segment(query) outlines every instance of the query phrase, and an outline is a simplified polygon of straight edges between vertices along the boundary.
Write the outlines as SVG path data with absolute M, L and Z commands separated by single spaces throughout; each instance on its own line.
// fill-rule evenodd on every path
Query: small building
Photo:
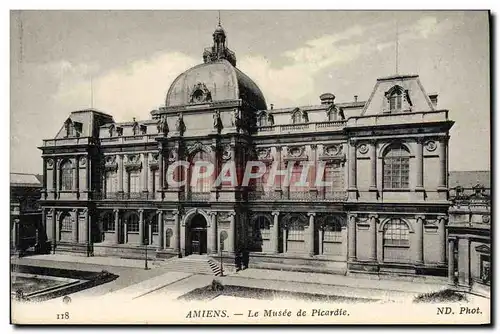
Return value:
M 11 251 L 25 251 L 32 247 L 39 250 L 44 247 L 39 247 L 44 240 L 45 231 L 42 225 L 42 211 L 39 202 L 41 195 L 42 184 L 40 175 L 19 173 L 10 173 L 10 185 L 11 237 Z
M 491 273 L 490 267 L 491 259 L 491 195 L 490 172 L 450 172 L 450 195 L 451 205 L 449 211 L 448 238 L 448 245 L 449 253 L 455 255 L 448 258 L 449 271 L 448 275 L 450 285 L 456 286 L 460 289 L 488 295 L 490 291 Z

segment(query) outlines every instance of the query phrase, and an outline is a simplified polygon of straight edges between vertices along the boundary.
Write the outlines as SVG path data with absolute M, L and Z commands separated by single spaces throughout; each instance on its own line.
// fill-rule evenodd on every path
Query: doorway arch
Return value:
M 208 223 L 206 217 L 199 213 L 195 213 L 191 218 L 188 223 L 186 237 L 186 255 L 195 254 L 207 254 L 207 229 Z

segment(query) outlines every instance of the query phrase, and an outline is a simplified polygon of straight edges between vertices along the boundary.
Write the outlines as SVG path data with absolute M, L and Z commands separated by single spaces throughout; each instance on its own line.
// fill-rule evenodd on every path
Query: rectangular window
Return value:
M 140 175 L 138 171 L 131 171 L 129 174 L 129 193 L 139 193 L 140 191 Z
M 405 189 L 409 188 L 409 157 L 385 157 L 384 160 L 384 188 L 388 188 Z
M 323 240 L 324 242 L 328 242 L 341 243 L 342 241 L 342 235 L 341 231 L 335 231 L 325 230 L 323 236 Z

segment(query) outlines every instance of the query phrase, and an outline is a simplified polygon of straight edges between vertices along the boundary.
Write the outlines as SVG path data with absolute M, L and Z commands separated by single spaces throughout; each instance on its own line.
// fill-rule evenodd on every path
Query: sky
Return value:
M 449 170 L 490 170 L 490 92 L 489 25 L 487 12 L 434 11 L 406 12 L 378 11 L 221 11 L 221 21 L 227 35 L 229 48 L 236 52 L 237 66 L 260 86 L 268 104 L 273 103 L 276 108 L 318 104 L 321 93 L 330 92 L 336 96 L 336 102 L 350 102 L 356 94 L 359 100 L 367 100 L 378 78 L 395 74 L 397 66 L 399 74 L 418 74 L 426 93 L 438 93 L 438 109 L 449 109 L 449 117 L 456 122 L 450 132 Z M 218 11 L 12 11 L 10 17 L 11 46 L 10 123 L 11 172 L 42 173 L 41 140 L 54 138 L 71 111 L 92 107 L 113 115 L 115 121 L 131 121 L 133 117 L 142 120 L 151 118 L 149 112 L 164 104 L 165 96 L 172 81 L 185 70 L 202 62 L 202 50 L 212 44 L 212 34 L 217 24 Z

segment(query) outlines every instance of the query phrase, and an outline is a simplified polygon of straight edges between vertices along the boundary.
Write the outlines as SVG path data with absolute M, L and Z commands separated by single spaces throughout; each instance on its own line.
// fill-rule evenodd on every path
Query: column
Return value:
M 176 209 L 174 212 L 174 222 L 173 237 L 174 235 L 173 242 L 173 248 L 174 252 L 179 253 L 179 252 L 181 248 L 180 243 L 181 245 L 181 237 L 180 233 L 181 229 L 178 211 Z
M 115 231 L 115 244 L 120 244 L 120 231 L 119 220 L 119 216 L 120 210 L 118 209 L 113 210 L 115 217 L 115 225 L 114 223 Z
M 439 172 L 439 177 L 438 188 L 445 189 L 447 189 L 447 154 L 446 154 L 448 138 L 444 137 L 440 139 L 439 144 L 439 167 L 440 165 Z
M 142 180 L 143 192 L 148 192 L 148 178 L 149 160 L 148 158 L 149 154 L 147 153 L 142 153 L 143 164 L 142 173 Z
M 416 190 L 423 190 L 423 142 L 423 138 L 419 138 L 417 139 L 416 160 Z
M 467 238 L 458 238 L 458 265 L 459 281 L 459 285 L 469 287 L 470 283 L 470 240 Z
M 454 258 L 455 240 L 453 239 L 449 239 L 448 242 L 448 255 L 449 253 L 448 260 L 448 281 L 450 285 L 454 285 L 455 283 L 455 269 Z
M 178 226 L 177 233 L 179 237 L 178 239 L 177 237 L 177 244 L 174 245 L 174 247 L 178 247 L 179 251 L 179 257 L 180 257 L 185 254 L 185 246 L 186 238 L 185 231 L 186 229 L 184 225 L 181 226 L 180 220 L 180 216 L 179 218 L 180 213 L 176 210 L 174 210 L 174 222 L 175 226 Z
M 310 145 L 311 153 L 310 162 L 312 162 L 312 164 L 310 167 L 308 182 L 309 182 L 309 190 L 315 192 L 313 191 L 318 191 L 316 184 L 317 157 L 317 144 L 312 144 Z
M 158 225 L 158 240 L 159 242 L 158 247 L 160 250 L 164 249 L 164 243 L 165 233 L 164 228 L 163 211 L 159 210 L 157 215 Z
M 351 141 L 349 144 L 348 156 L 349 162 L 349 168 L 348 179 L 349 189 L 356 189 L 356 143 Z
M 159 185 L 158 190 L 163 191 L 164 187 L 165 171 L 164 157 L 163 146 L 161 143 L 159 146 L 158 165 L 159 181 Z
M 272 212 L 273 218 L 273 226 L 271 235 L 272 239 L 273 247 L 273 253 L 278 254 L 279 252 L 279 212 Z
M 57 199 L 60 188 L 60 161 L 61 163 L 60 159 L 56 160 L 54 157 L 54 185 L 55 183 L 54 190 L 54 198 Z
M 209 234 L 210 232 L 208 245 L 210 248 L 208 251 L 214 254 L 217 253 L 218 246 L 217 243 L 217 212 L 212 211 L 211 213 L 210 211 L 210 218 L 211 220 Z
M 417 217 L 416 215 L 415 233 L 416 247 L 416 263 L 419 264 L 423 264 L 424 255 L 423 252 L 423 227 L 425 216 L 418 215 Z
M 86 207 L 83 211 L 84 216 L 83 233 L 82 232 L 83 240 L 82 239 L 81 242 L 87 244 L 89 241 L 89 232 L 91 227 L 90 226 L 89 222 L 90 222 L 87 208 Z
M 281 152 L 282 148 L 280 146 L 276 146 L 275 149 L 275 155 L 274 160 L 277 166 L 277 170 L 281 170 L 282 169 L 282 165 Z M 275 176 L 275 180 L 271 180 L 273 181 L 275 191 L 282 191 L 282 178 L 280 175 L 279 180 L 279 182 L 276 182 L 276 178 Z
M 144 210 L 140 209 L 138 210 L 139 216 L 139 235 L 140 245 L 145 245 L 144 238 L 145 227 L 144 216 Z
M 314 256 L 315 252 L 314 253 L 315 239 L 315 230 L 314 221 L 315 213 L 311 212 L 309 214 L 308 212 L 309 220 L 309 235 L 308 250 L 309 256 Z
M 74 243 L 78 243 L 78 209 L 73 209 L 71 215 L 72 213 L 72 240 Z
M 79 182 L 78 183 L 79 165 L 79 158 L 77 155 L 74 160 L 74 164 L 73 183 L 73 188 L 72 186 L 73 191 L 78 192 Z
M 87 191 L 89 190 L 88 185 L 89 185 L 90 173 L 90 167 L 89 167 L 91 162 L 90 161 L 89 157 L 85 157 L 86 161 L 85 168 L 85 176 L 83 186 L 83 191 Z
M 17 248 L 18 242 L 18 238 L 19 222 L 20 220 L 16 218 L 13 222 L 12 233 L 12 247 L 15 251 Z
M 374 214 L 373 214 L 369 216 L 370 222 L 370 230 L 372 234 L 371 250 L 370 255 L 370 260 L 375 261 L 377 261 L 377 223 L 378 215 Z
M 117 156 L 118 162 L 118 169 L 117 173 L 118 181 L 118 192 L 123 193 L 123 172 L 124 168 L 123 163 L 123 156 L 122 154 L 118 154 Z
M 236 213 L 234 212 L 229 213 L 230 224 L 228 236 L 228 249 L 227 249 L 230 254 L 234 253 L 235 247 L 235 243 L 236 237 L 235 239 L 236 233 L 236 228 L 235 219 Z
M 47 159 L 45 158 L 43 158 L 43 184 L 42 195 L 44 199 L 46 199 L 47 189 Z
M 355 214 L 350 214 L 349 216 L 348 243 L 348 251 L 349 261 L 352 262 L 356 261 L 356 225 L 357 215 Z
M 376 142 L 374 141 L 370 141 L 369 147 L 370 153 L 370 158 L 371 172 L 370 177 L 371 175 L 370 182 L 370 190 L 372 191 L 376 191 L 377 189 L 377 170 L 376 149 Z
M 440 259 L 439 263 L 444 265 L 446 262 L 446 245 L 447 241 L 446 232 L 446 217 L 442 216 L 444 217 L 439 217 L 439 234 L 441 242 L 440 247 Z
M 55 249 L 56 239 L 57 241 L 57 222 L 56 211 L 53 207 L 51 210 L 52 218 L 52 232 L 51 230 L 52 238 L 52 244 Z

